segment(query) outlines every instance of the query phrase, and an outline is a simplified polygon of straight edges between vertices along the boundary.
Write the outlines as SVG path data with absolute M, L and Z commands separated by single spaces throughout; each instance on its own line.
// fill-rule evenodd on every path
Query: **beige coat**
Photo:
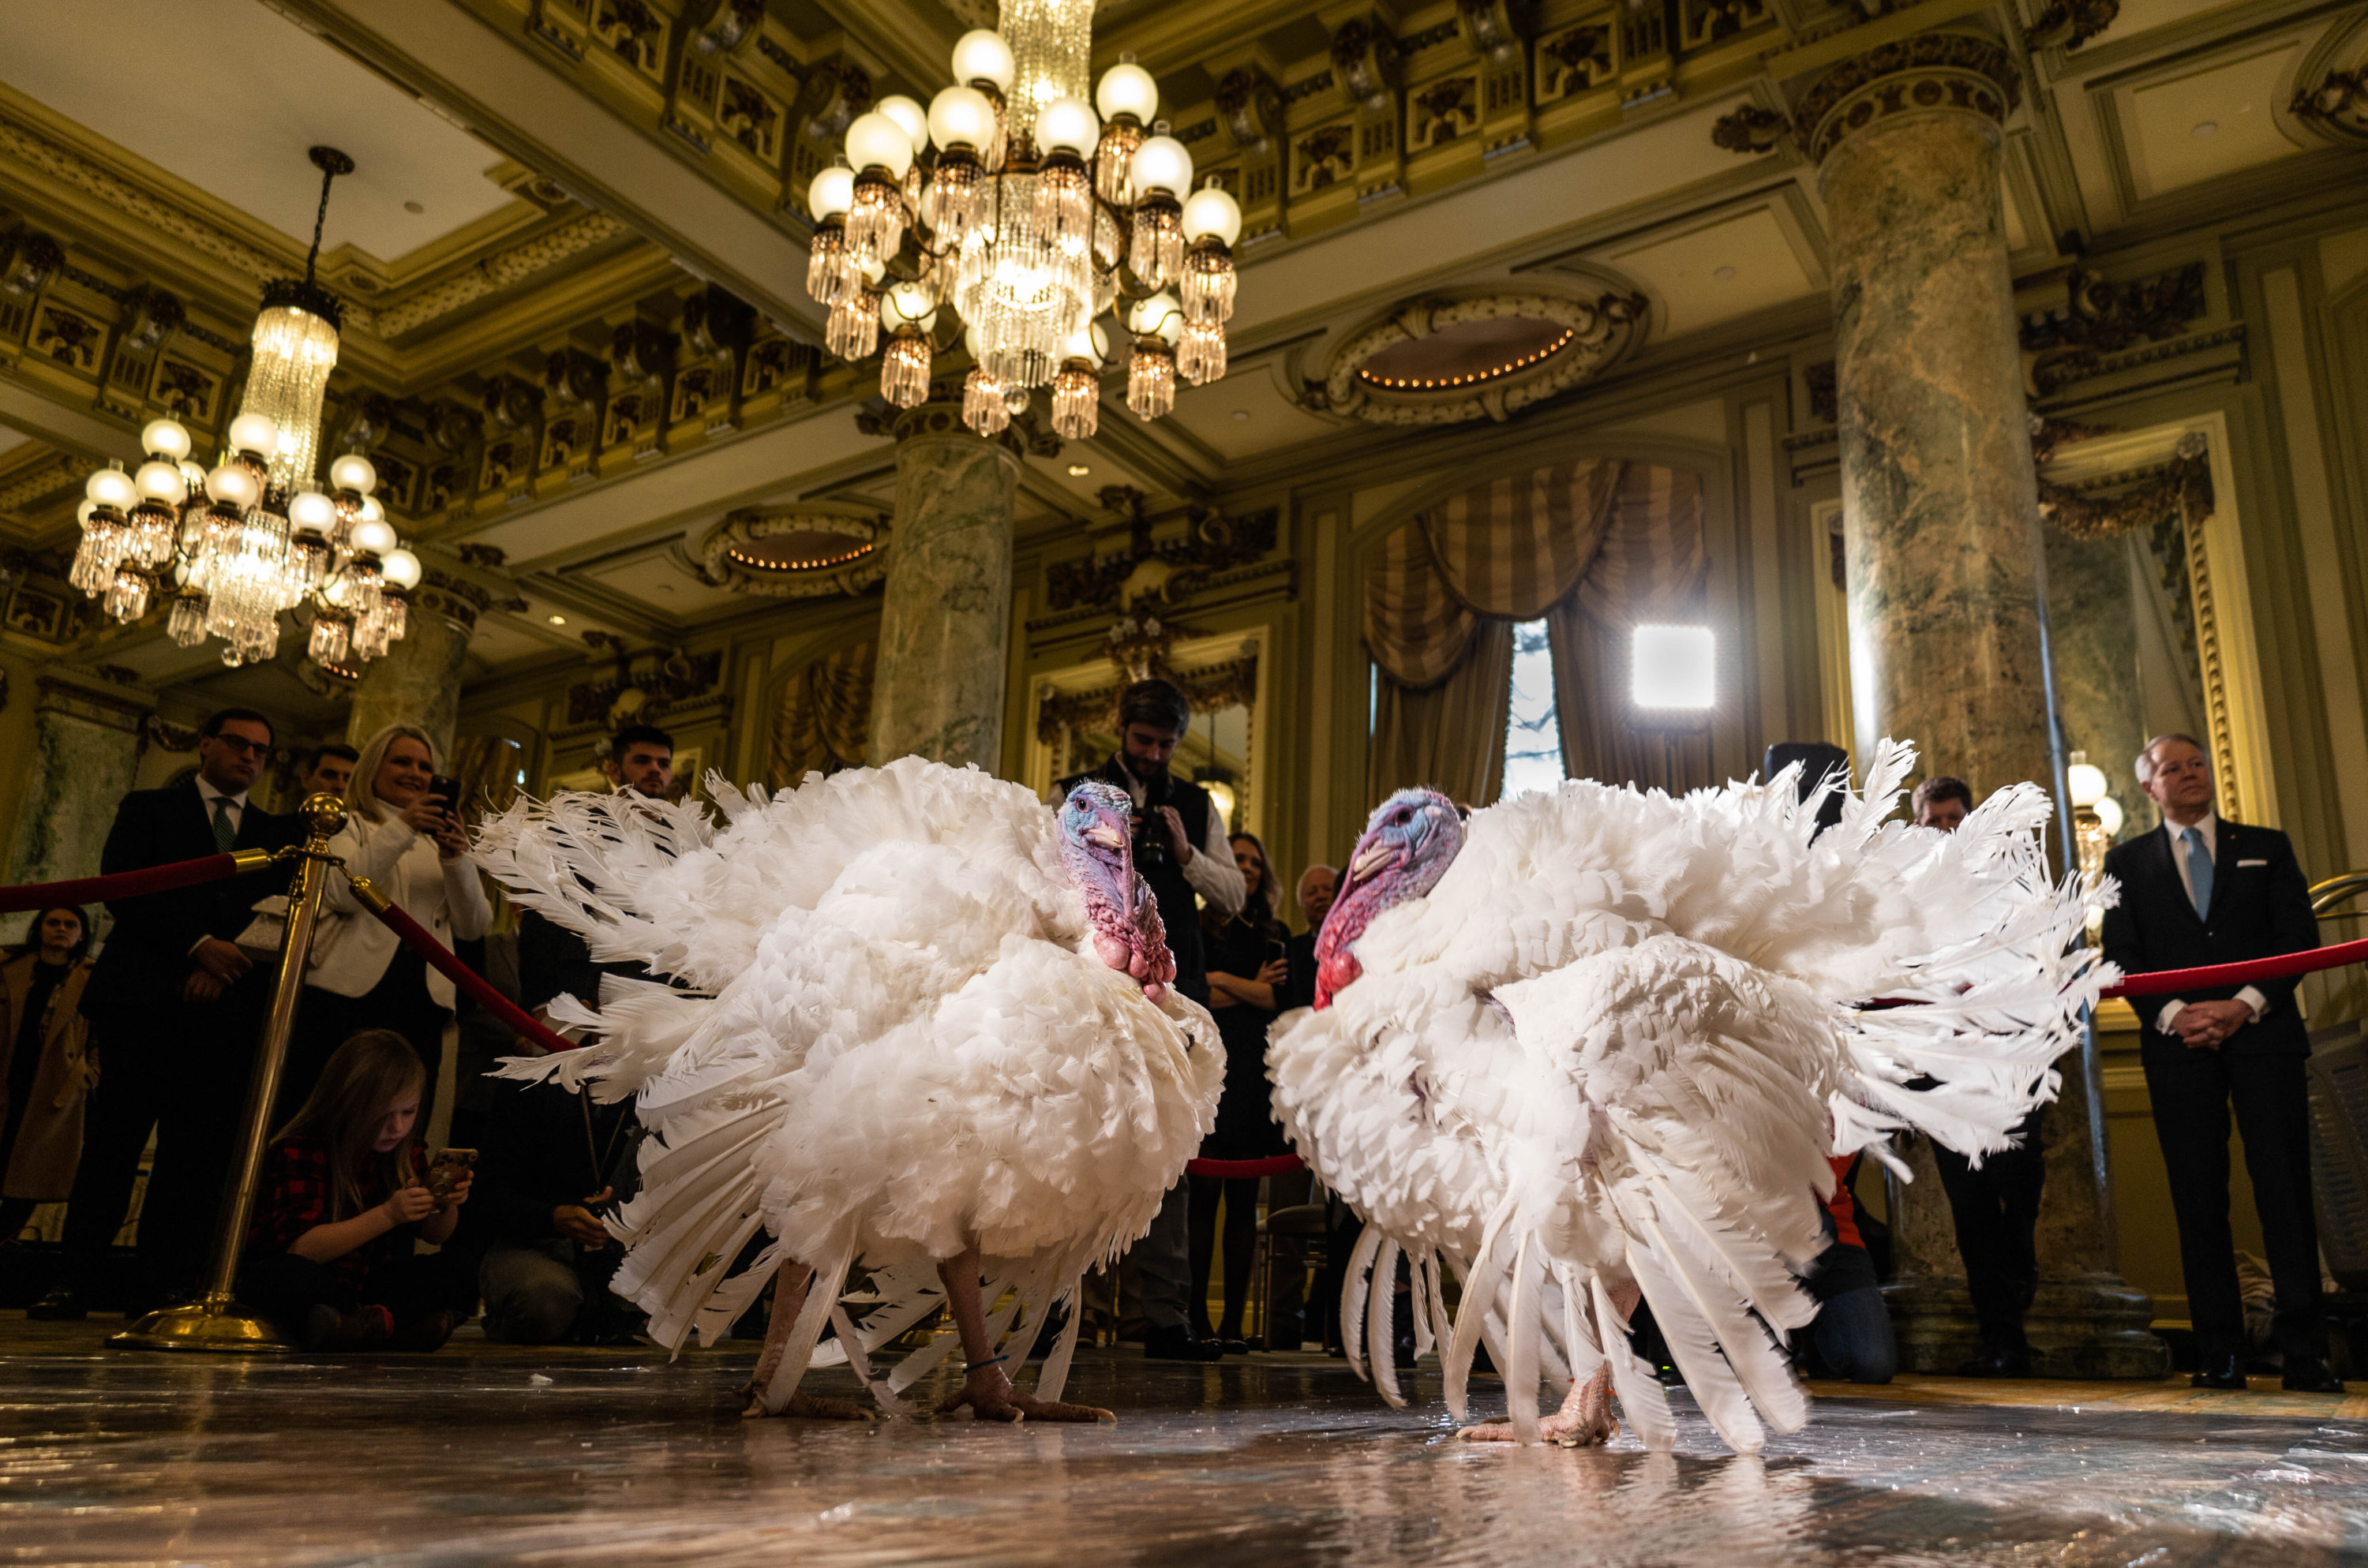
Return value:
M 28 1104 L 4 1176 L 0 1174 L 0 1197 L 43 1201 L 63 1200 L 69 1196 L 82 1149 L 86 1096 L 98 1077 L 98 1062 L 89 1044 L 89 1026 L 78 1008 L 94 962 L 87 959 L 76 961 L 51 994 L 42 1032 L 42 1057 L 32 1082 Z M 0 965 L 0 1062 L 12 1051 L 21 1017 L 28 1002 L 37 956 L 28 953 Z M 0 1118 L 7 1111 L 6 1073 L 0 1073 Z
M 491 925 L 492 912 L 478 870 L 468 855 L 444 862 L 434 839 L 419 834 L 391 812 L 377 823 L 355 814 L 330 842 L 330 852 L 341 858 L 352 874 L 365 878 L 449 948 L 455 939 L 483 937 Z M 362 909 L 342 876 L 331 876 L 324 892 L 324 906 L 340 928 L 315 950 L 306 983 L 341 995 L 358 997 L 367 994 L 384 975 L 401 943 L 397 935 Z M 431 967 L 426 976 L 427 992 L 437 1006 L 450 1010 L 456 998 L 453 982 Z

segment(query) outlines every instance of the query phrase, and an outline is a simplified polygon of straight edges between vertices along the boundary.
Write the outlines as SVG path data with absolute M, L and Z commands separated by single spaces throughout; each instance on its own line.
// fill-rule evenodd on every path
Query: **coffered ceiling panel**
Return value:
M 1338 421 L 1325 419 L 1301 409 L 1287 392 L 1281 365 L 1271 359 L 1266 363 L 1233 367 L 1224 380 L 1202 388 L 1182 390 L 1169 419 L 1224 459 L 1237 460 L 1337 433 L 1341 427 Z
M 381 77 L 256 0 L 20 0 L 0 6 L 0 80 L 161 169 L 308 245 L 319 197 L 320 175 L 304 158 L 309 144 L 334 144 L 355 158 L 356 173 L 339 180 L 326 220 L 324 250 L 350 244 L 381 261 L 393 261 L 507 205 L 511 195 L 484 176 L 500 155 Z
M 1762 205 L 1703 226 L 1604 250 L 1599 258 L 1634 280 L 1656 303 L 1656 335 L 1670 338 L 1819 292 L 1824 285 L 1805 269 L 1793 239 L 1773 208 Z
M 698 620 L 719 612 L 746 609 L 766 601 L 703 582 L 686 572 L 665 552 L 654 552 L 569 576 L 571 581 L 588 580 L 643 607 L 653 615 L 670 621 Z M 697 533 L 703 536 L 708 530 L 703 526 Z
M 2287 79 L 2306 40 L 2293 34 L 2241 55 L 2188 74 L 2162 78 L 2127 90 L 2122 105 L 2134 191 L 2140 199 L 2277 161 L 2304 151 L 2277 128 L 2272 108 L 2292 93 Z

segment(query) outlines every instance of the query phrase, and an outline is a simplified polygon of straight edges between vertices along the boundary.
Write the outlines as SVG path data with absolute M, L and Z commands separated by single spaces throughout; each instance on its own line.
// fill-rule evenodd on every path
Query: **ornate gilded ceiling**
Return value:
M 554 656 L 583 631 L 655 638 L 767 604 L 702 572 L 701 546 L 727 518 L 807 499 L 879 509 L 889 449 L 856 420 L 872 380 L 818 355 L 819 314 L 803 296 L 803 191 L 850 117 L 887 92 L 931 93 L 960 31 L 993 19 L 988 0 L 22 0 L 0 18 L 0 537 L 21 551 L 66 541 L 81 478 L 99 458 L 131 455 L 139 422 L 169 410 L 211 433 L 233 396 L 259 285 L 302 265 L 306 143 L 346 138 L 362 167 L 334 200 L 323 277 L 352 307 L 328 415 L 328 443 L 370 449 L 399 520 L 433 549 L 500 552 L 528 608 L 484 618 L 478 648 L 489 667 Z M 1174 131 L 1246 210 L 1233 370 L 1154 428 L 1114 418 L 1086 446 L 1027 460 L 1024 532 L 1105 516 L 1097 493 L 1117 483 L 1171 505 L 1281 476 L 1394 437 L 1372 424 L 1500 417 L 1719 346 L 1819 328 L 1827 282 L 1815 168 L 1800 138 L 1855 89 L 1818 85 L 1839 63 L 1942 27 L 1988 39 L 2006 130 L 2008 238 L 2035 301 L 2059 296 L 2074 249 L 2190 228 L 2357 178 L 2368 113 L 2368 24 L 2355 6 L 2186 0 L 1111 0 L 1097 17 L 1097 63 L 1131 53 L 1158 76 Z M 192 115 L 176 141 L 131 121 L 89 62 L 92 22 L 189 36 L 193 73 L 229 38 L 245 62 L 234 135 Z M 1360 377 L 1355 367 L 1485 300 L 1522 301 L 1568 342 L 1443 402 Z M 99 650 L 154 680 L 174 677 L 176 651 L 133 631 Z M 2106 291 L 2168 266 L 2153 261 L 2089 282 Z

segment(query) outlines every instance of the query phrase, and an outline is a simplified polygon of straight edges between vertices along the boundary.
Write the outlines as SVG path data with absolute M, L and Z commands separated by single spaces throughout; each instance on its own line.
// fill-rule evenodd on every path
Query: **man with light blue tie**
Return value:
M 2135 999 L 2142 1026 L 2141 1055 L 2174 1206 L 2198 1357 L 2197 1388 L 2244 1389 L 2245 1329 L 2228 1218 L 2228 1133 L 2231 1105 L 2240 1134 L 2275 1291 L 2273 1331 L 2288 1391 L 2342 1392 L 2328 1369 L 2309 1165 L 2306 1030 L 2295 1004 L 2293 979 Z M 2212 764 L 2192 737 L 2169 733 L 2151 740 L 2136 758 L 2136 778 L 2161 811 L 2163 825 L 2111 850 L 2103 869 L 2121 884 L 2121 901 L 2103 922 L 2104 956 L 2130 973 L 2227 964 L 2317 947 L 2305 881 L 2284 833 L 2216 817 Z

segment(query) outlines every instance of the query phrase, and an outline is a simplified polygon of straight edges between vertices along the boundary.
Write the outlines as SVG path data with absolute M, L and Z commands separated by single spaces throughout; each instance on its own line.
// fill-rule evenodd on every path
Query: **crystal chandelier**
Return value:
M 324 173 L 313 241 L 302 279 L 279 278 L 267 284 L 252 336 L 252 360 L 239 414 L 268 419 L 277 433 L 279 445 L 266 454 L 270 484 L 291 492 L 313 480 L 317 461 L 319 426 L 324 389 L 337 358 L 343 311 L 336 298 L 314 280 L 331 187 L 335 178 L 354 171 L 352 159 L 337 149 L 316 145 L 309 150 L 310 161 Z
M 351 665 L 381 655 L 405 632 L 408 592 L 422 580 L 421 563 L 400 541 L 374 497 L 375 468 L 360 454 L 341 455 L 329 465 L 330 491 L 281 484 L 276 459 L 290 449 L 284 431 L 269 418 L 248 411 L 231 422 L 228 456 L 211 473 L 190 460 L 192 440 L 186 427 L 169 417 L 151 422 L 141 434 L 147 459 L 133 474 L 114 463 L 92 474 L 79 515 L 83 533 L 68 578 L 120 623 L 138 620 L 168 597 L 167 633 L 182 647 L 197 647 L 211 634 L 222 642 L 222 662 L 233 667 L 270 659 L 278 653 L 281 612 L 310 607 L 309 656 L 322 666 L 347 673 Z
M 1110 69 L 1086 101 L 1093 0 L 1003 0 L 1000 31 L 973 30 L 954 46 L 953 85 L 938 94 L 926 112 L 912 99 L 894 95 L 848 127 L 844 165 L 821 171 L 808 190 L 815 223 L 806 285 L 814 300 L 828 307 L 825 345 L 843 359 L 866 358 L 885 336 L 881 392 L 892 404 L 910 408 L 927 397 L 941 312 L 951 308 L 975 364 L 963 384 L 963 420 L 973 430 L 991 437 L 1026 406 L 1032 388 L 1050 387 L 1054 429 L 1066 439 L 1093 436 L 1110 336 L 1097 318 L 1108 312 L 1127 329 L 1127 406 L 1146 421 L 1172 410 L 1178 378 L 1196 386 L 1223 377 L 1241 213 L 1234 199 L 1214 183 L 1192 192 L 1192 157 L 1154 116 L 1159 97 L 1152 76 L 1130 60 Z

